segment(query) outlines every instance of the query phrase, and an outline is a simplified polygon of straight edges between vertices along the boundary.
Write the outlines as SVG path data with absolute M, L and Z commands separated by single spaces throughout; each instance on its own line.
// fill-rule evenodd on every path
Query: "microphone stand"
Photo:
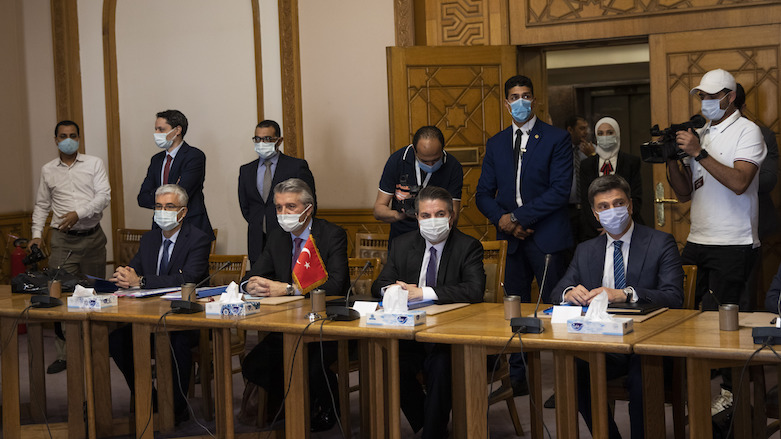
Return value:
M 47 291 L 47 295 L 36 295 L 31 297 L 30 301 L 31 305 L 37 308 L 47 308 L 59 306 L 63 304 L 62 300 L 58 298 L 50 296 L 50 292 Z M 72 250 L 69 251 L 65 258 L 62 262 L 57 268 L 57 270 L 52 278 L 52 282 L 55 282 L 57 277 L 58 276 L 62 266 L 66 263 L 72 254 Z
M 349 306 L 349 297 L 357 282 L 371 265 L 371 261 L 367 261 L 359 274 L 353 282 L 347 292 L 345 299 L 345 306 L 326 306 L 326 315 L 333 318 L 333 320 L 340 321 L 352 321 L 360 318 L 360 313 Z
M 171 302 L 171 311 L 176 314 L 191 314 L 203 311 L 204 309 L 203 305 L 194 301 L 189 301 L 183 296 L 184 288 L 182 288 L 182 296 L 181 300 L 175 300 Z M 219 273 L 229 266 L 232 262 L 227 261 L 213 273 L 193 287 L 194 291 L 208 281 L 212 279 L 215 275 Z M 182 280 L 184 281 L 181 269 L 180 270 L 180 275 L 182 275 Z
M 544 291 L 548 268 L 551 258 L 551 254 L 545 254 L 545 263 L 543 277 L 534 313 L 534 317 L 517 317 L 511 319 L 511 325 L 513 332 L 522 333 L 542 333 L 544 329 L 543 323 L 537 316 L 538 310 Z

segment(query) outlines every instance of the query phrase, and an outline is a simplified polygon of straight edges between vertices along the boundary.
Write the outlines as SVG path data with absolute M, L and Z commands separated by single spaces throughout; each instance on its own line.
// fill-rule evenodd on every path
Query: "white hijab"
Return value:
M 602 124 L 607 124 L 611 126 L 615 132 L 617 142 L 615 147 L 609 150 L 600 147 L 598 141 L 595 149 L 600 158 L 604 160 L 610 160 L 616 156 L 620 149 L 620 128 L 618 122 L 611 117 L 603 117 L 595 123 L 594 133 L 598 133 L 598 129 Z

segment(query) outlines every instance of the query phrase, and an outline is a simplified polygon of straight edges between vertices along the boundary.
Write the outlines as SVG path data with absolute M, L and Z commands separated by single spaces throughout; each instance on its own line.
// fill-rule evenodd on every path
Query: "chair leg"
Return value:
M 257 411 L 256 426 L 260 428 L 264 427 L 267 423 L 267 416 L 268 394 L 264 388 L 259 386 L 257 389 L 257 396 L 258 400 L 257 405 Z
M 516 406 L 513 397 L 509 397 L 511 398 L 506 399 L 506 404 L 517 436 L 524 436 L 524 431 L 520 422 Z
M 344 434 L 346 439 L 351 439 L 350 408 L 349 359 L 348 340 L 340 340 L 337 342 L 338 348 L 338 361 L 337 366 L 339 402 L 341 414 L 340 417 Z
M 201 330 L 200 335 L 199 346 L 201 363 L 200 364 L 200 373 L 204 418 L 207 422 L 213 420 L 213 405 L 211 387 L 211 380 L 212 358 L 211 343 L 209 339 L 210 330 Z

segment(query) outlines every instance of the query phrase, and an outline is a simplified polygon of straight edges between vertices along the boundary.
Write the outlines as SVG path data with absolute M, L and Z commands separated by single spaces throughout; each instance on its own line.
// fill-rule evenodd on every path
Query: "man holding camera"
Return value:
M 758 171 L 766 155 L 766 147 L 759 127 L 741 115 L 735 104 L 737 83 L 731 74 L 721 69 L 706 72 L 698 86 L 690 91 L 702 101 L 702 115 L 710 121 L 695 133 L 692 129 L 677 132 L 676 143 L 689 156 L 682 159 L 682 166 L 675 160 L 668 160 L 669 182 L 681 202 L 691 200 L 691 230 L 682 253 L 682 263 L 696 265 L 698 269 L 695 305 L 701 302 L 704 310 L 716 310 L 718 304 L 738 304 L 760 246 L 758 235 Z M 726 375 L 722 391 L 713 406 L 726 407 L 731 406 L 730 380 Z
M 436 126 L 422 126 L 414 135 L 412 144 L 393 153 L 386 163 L 379 185 L 379 189 L 374 208 L 375 219 L 390 223 L 389 248 L 394 238 L 405 233 L 419 229 L 415 214 L 415 197 L 420 190 L 428 185 L 441 187 L 447 190 L 453 198 L 455 216 L 453 224 L 457 223 L 463 182 L 463 174 L 462 167 L 458 160 L 444 151 L 444 136 Z

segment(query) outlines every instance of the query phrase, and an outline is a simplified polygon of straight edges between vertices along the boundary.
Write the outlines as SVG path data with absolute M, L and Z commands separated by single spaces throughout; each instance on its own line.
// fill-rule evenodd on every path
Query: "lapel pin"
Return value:
M 539 139 L 539 134 L 535 134 L 535 139 Z

